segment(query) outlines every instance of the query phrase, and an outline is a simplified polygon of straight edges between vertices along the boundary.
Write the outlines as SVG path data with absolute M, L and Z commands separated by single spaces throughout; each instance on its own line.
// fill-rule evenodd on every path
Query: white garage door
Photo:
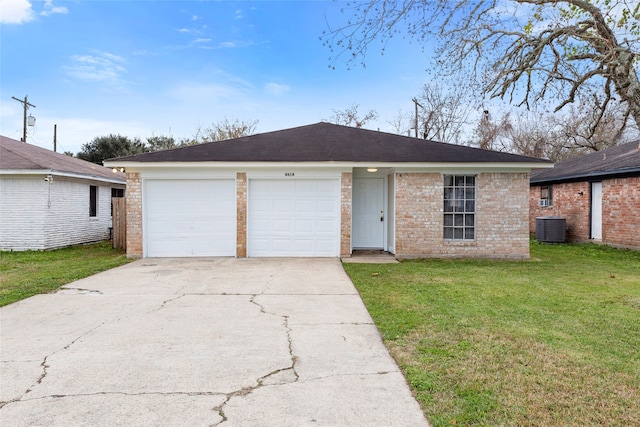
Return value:
M 145 221 L 143 229 L 146 248 L 145 256 L 152 257 L 226 256 L 235 256 L 236 242 L 236 196 L 234 180 L 144 180 L 145 206 Z
M 275 179 L 263 180 L 249 180 L 248 229 L 248 255 L 257 257 L 264 256 L 334 257 L 339 256 L 340 204 L 340 188 L 338 179 L 319 179 L 315 180 L 293 179 L 279 180 Z

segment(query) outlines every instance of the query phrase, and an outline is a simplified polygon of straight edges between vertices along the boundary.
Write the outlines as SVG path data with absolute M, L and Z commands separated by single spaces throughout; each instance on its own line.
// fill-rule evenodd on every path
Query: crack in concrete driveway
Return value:
M 141 260 L 70 284 L 58 293 L 37 296 L 2 308 L 2 347 L 0 351 L 0 422 L 3 426 L 40 425 L 269 425 L 428 425 L 404 378 L 383 345 L 378 332 L 338 259 L 257 259 L 197 258 Z

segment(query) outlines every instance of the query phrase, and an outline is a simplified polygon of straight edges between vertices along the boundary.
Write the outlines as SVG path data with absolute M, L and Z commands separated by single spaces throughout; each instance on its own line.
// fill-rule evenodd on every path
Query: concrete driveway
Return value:
M 0 309 L 0 426 L 38 425 L 74 425 L 261 426 L 424 426 L 428 425 L 396 364 L 390 357 L 373 322 L 337 259 L 240 259 L 212 258 L 208 259 L 145 259 L 69 284 L 57 293 L 36 296 Z

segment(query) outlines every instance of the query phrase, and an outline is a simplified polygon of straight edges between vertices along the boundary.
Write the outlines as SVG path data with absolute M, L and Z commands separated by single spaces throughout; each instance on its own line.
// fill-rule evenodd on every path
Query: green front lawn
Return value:
M 129 262 L 123 251 L 113 249 L 109 241 L 94 244 L 74 246 L 56 250 L 46 251 L 0 252 L 0 307 L 37 294 L 49 292 L 57 289 L 62 285 Z
M 404 372 L 429 421 L 435 426 L 467 425 L 508 426 L 533 426 L 640 425 L 640 251 L 619 250 L 598 245 L 544 245 L 532 242 L 531 261 L 450 260 L 414 260 L 391 265 L 345 264 L 344 268 L 351 277 L 382 334 L 385 344 Z

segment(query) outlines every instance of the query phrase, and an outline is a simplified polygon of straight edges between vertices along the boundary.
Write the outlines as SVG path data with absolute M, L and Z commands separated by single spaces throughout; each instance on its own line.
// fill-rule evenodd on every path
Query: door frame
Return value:
M 389 179 L 390 169 L 379 169 L 375 172 L 368 172 L 366 168 L 353 168 L 353 175 L 352 192 L 351 203 L 352 207 L 351 234 L 353 238 L 353 230 L 356 219 L 353 209 L 353 200 L 356 189 L 356 180 L 373 179 L 382 179 L 382 203 L 384 215 L 383 226 L 383 245 L 380 249 L 384 251 L 389 251 L 393 249 L 393 243 L 389 241 L 390 234 L 389 231 L 390 227 L 393 227 L 395 214 L 395 205 L 389 202 L 394 199 L 389 194 L 391 185 L 395 185 L 394 179 Z M 351 253 L 355 249 L 359 249 L 354 243 L 352 237 L 351 242 Z
M 591 197 L 590 210 L 590 239 L 599 241 L 602 240 L 603 214 L 603 189 L 601 181 L 595 181 L 590 183 L 590 193 Z M 599 197 L 595 197 L 595 188 L 599 188 Z M 600 236 L 596 237 L 594 231 L 599 231 Z M 596 216 L 599 212 L 599 218 Z

